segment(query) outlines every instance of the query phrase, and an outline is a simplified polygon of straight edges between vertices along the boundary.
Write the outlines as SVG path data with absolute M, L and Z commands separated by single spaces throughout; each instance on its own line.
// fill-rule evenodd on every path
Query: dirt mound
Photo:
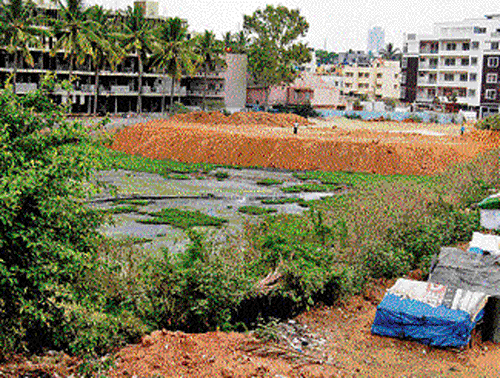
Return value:
M 168 121 L 154 121 L 125 128 L 116 134 L 112 149 L 156 159 L 173 159 L 185 162 L 201 162 L 247 166 L 256 166 L 286 169 L 366 172 L 384 174 L 401 174 L 424 175 L 441 173 L 448 167 L 470 159 L 485 150 L 500 146 L 500 139 L 497 134 L 485 131 L 472 131 L 463 136 L 451 135 L 424 135 L 415 130 L 396 130 L 398 123 L 391 123 L 391 128 L 383 132 L 373 129 L 345 129 L 342 124 L 310 127 L 304 124 L 304 119 L 294 115 L 261 113 L 237 113 L 229 117 L 216 113 L 197 113 L 174 117 Z M 295 120 L 302 122 L 297 135 L 293 134 L 293 124 Z M 232 122 L 223 127 L 221 122 Z M 249 122 L 257 122 L 259 127 Z M 184 122 L 178 121 L 185 118 Z
M 468 135 L 467 135 L 469 139 L 476 142 L 489 144 L 498 145 L 500 144 L 500 131 L 482 130 L 473 129 Z
M 199 111 L 176 115 L 170 118 L 170 122 L 179 123 L 195 123 L 213 125 L 240 125 L 247 124 L 268 126 L 277 127 L 293 127 L 294 123 L 298 123 L 300 125 L 307 125 L 311 124 L 306 118 L 293 114 L 272 114 L 265 112 L 238 112 L 228 116 L 226 116 L 220 112 L 205 112 Z

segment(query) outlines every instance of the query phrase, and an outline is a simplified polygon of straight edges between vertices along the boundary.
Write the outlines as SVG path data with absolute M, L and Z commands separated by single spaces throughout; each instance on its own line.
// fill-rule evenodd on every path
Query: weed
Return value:
M 166 208 L 157 212 L 147 213 L 154 218 L 150 219 L 145 219 L 137 220 L 137 222 L 148 224 L 168 224 L 172 226 L 185 229 L 197 226 L 212 226 L 219 227 L 228 222 L 225 219 L 204 214 L 199 211 L 194 211 L 182 210 L 171 208 Z
M 250 215 L 263 215 L 277 212 L 277 210 L 272 208 L 266 208 L 254 206 L 243 206 L 238 209 L 238 210 L 241 214 L 242 213 Z
M 280 185 L 284 182 L 281 180 L 269 178 L 265 178 L 256 182 L 257 185 L 265 186 L 269 186 Z

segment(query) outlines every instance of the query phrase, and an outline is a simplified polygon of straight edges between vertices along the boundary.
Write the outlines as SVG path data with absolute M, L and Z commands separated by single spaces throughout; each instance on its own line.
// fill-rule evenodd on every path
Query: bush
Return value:
M 98 230 L 103 220 L 103 213 L 86 208 L 82 201 L 93 188 L 88 184 L 93 167 L 92 161 L 88 151 L 72 149 L 76 144 L 92 142 L 91 131 L 78 124 L 68 122 L 65 118 L 66 108 L 53 104 L 50 94 L 56 89 L 56 83 L 52 75 L 43 79 L 38 90 L 23 96 L 17 96 L 8 88 L 0 92 L 0 246 L 2 253 L 0 264 L 0 326 L 1 354 L 23 351 L 39 351 L 45 347 L 57 347 L 65 344 L 68 340 L 61 340 L 60 330 L 65 321 L 63 304 L 74 292 L 74 285 L 80 275 L 89 268 L 97 252 Z
M 487 117 L 475 123 L 476 128 L 480 130 L 493 130 L 495 131 L 500 130 L 500 114 L 496 114 Z

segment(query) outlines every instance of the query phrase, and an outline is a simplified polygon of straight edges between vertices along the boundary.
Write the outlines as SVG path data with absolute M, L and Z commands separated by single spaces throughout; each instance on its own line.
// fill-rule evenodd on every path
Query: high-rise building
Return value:
M 403 101 L 415 103 L 421 106 L 432 106 L 437 104 L 452 103 L 462 108 L 477 111 L 481 117 L 488 113 L 500 113 L 500 15 L 488 15 L 484 18 L 434 24 L 433 34 L 429 35 L 417 34 L 406 34 L 403 47 L 401 97 Z
M 370 52 L 374 55 L 378 55 L 379 51 L 384 48 L 385 42 L 385 31 L 381 27 L 375 26 L 368 31 L 367 44 L 367 52 L 370 53 Z

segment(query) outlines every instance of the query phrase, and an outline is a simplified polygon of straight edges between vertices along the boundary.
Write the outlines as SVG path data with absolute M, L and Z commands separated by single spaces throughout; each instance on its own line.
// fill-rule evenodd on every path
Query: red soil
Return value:
M 383 131 L 363 129 L 346 129 L 333 123 L 321 124 L 311 124 L 306 119 L 293 115 L 273 115 L 265 113 L 237 113 L 229 117 L 216 113 L 209 114 L 198 112 L 173 117 L 169 120 L 153 121 L 128 127 L 116 133 L 112 148 L 126 153 L 145 156 L 156 159 L 170 159 L 186 162 L 201 162 L 247 166 L 257 166 L 299 170 L 352 171 L 386 174 L 402 174 L 425 175 L 443 172 L 447 167 L 468 160 L 483 151 L 500 146 L 500 137 L 493 132 L 472 130 L 463 136 L 449 135 L 436 136 L 418 134 L 418 130 L 402 133 L 397 122 L 381 122 Z M 300 124 L 298 134 L 293 134 L 293 125 L 296 121 Z

